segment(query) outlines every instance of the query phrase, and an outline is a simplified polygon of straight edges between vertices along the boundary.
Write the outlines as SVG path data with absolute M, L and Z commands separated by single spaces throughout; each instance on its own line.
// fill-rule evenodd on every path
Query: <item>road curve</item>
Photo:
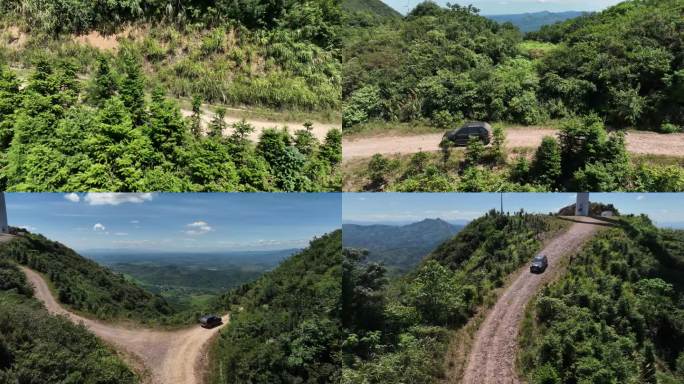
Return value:
M 343 139 L 343 160 L 349 160 L 355 158 L 365 158 L 370 157 L 377 153 L 382 154 L 409 154 L 421 151 L 438 151 L 443 133 L 406 136 L 391 135 L 387 136 L 377 136 L 354 139 Z M 628 151 L 633 153 L 675 156 L 684 156 L 684 133 L 674 134 L 660 134 L 652 132 L 631 131 L 626 134 L 626 142 Z M 539 146 L 544 136 L 555 136 L 558 131 L 553 129 L 543 128 L 516 128 L 506 130 L 506 145 L 510 148 L 524 147 L 535 148 Z
M 75 323 L 81 323 L 96 335 L 122 352 L 142 364 L 146 372 L 150 376 L 148 380 L 151 384 L 200 384 L 202 380 L 202 358 L 206 353 L 208 343 L 229 320 L 229 315 L 223 316 L 223 325 L 209 330 L 197 326 L 175 331 L 160 331 L 143 328 L 126 328 L 105 323 L 100 321 L 88 319 L 68 311 L 54 298 L 44 278 L 36 272 L 25 267 L 21 267 L 34 289 L 34 294 L 45 306 L 50 313 L 65 316 Z
M 502 294 L 492 309 L 486 316 L 475 336 L 473 346 L 470 352 L 462 383 L 467 384 L 514 384 L 521 383 L 517 375 L 515 367 L 517 352 L 517 341 L 519 329 L 527 303 L 534 297 L 542 286 L 549 281 L 560 267 L 560 259 L 565 256 L 577 250 L 585 241 L 589 239 L 603 222 L 586 217 L 579 218 L 575 217 L 576 222 L 568 230 L 552 240 L 540 253 L 548 257 L 549 265 L 544 274 L 532 274 L 526 269 L 522 269 L 512 283 Z

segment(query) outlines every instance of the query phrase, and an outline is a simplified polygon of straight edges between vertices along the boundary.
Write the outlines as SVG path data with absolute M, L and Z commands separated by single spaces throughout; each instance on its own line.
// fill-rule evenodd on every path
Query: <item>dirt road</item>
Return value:
M 275 122 L 266 120 L 250 119 L 245 119 L 248 123 L 255 127 L 255 131 L 250 135 L 250 139 L 254 141 L 258 140 L 262 130 L 275 127 L 287 127 L 290 133 L 294 133 L 296 130 L 305 129 L 303 122 L 299 123 L 289 122 Z M 312 132 L 317 139 L 322 142 L 328 132 L 333 129 L 337 129 L 341 130 L 341 123 L 337 124 L 313 122 L 313 128 Z M 214 112 L 202 108 L 201 125 L 205 131 L 214 117 Z M 227 115 L 224 120 L 229 126 L 224 131 L 224 135 L 230 135 L 233 131 L 230 125 L 243 120 L 238 117 Z M 188 117 L 192 115 L 192 110 L 181 109 L 182 116 Z
M 223 325 L 209 330 L 196 326 L 176 331 L 159 331 L 143 328 L 129 329 L 82 317 L 68 311 L 59 304 L 52 295 L 46 282 L 41 275 L 27 268 L 21 267 L 34 289 L 34 294 L 46 307 L 49 313 L 66 316 L 75 323 L 82 323 L 93 333 L 136 361 L 142 364 L 146 372 L 150 376 L 148 380 L 151 384 L 200 384 L 202 377 L 201 372 L 205 354 L 210 339 L 218 334 L 218 330 L 229 322 L 229 315 L 223 316 Z
M 474 343 L 470 353 L 462 382 L 466 384 L 513 384 L 520 383 L 515 368 L 517 352 L 517 340 L 519 329 L 527 303 L 534 297 L 542 286 L 551 279 L 560 267 L 560 258 L 576 250 L 587 240 L 592 236 L 602 222 L 589 218 L 584 217 L 571 219 L 582 222 L 574 223 L 568 230 L 551 241 L 540 253 L 548 256 L 549 266 L 543 274 L 531 274 L 527 268 L 522 269 L 512 283 L 502 294 L 493 308 L 486 316 L 480 328 L 476 334 Z
M 423 151 L 438 151 L 443 133 L 408 136 L 402 136 L 392 135 L 343 140 L 343 157 L 345 161 L 354 158 L 361 158 L 370 157 L 377 153 L 384 154 L 408 154 Z M 633 153 L 678 156 L 684 156 L 684 133 L 678 134 L 661 134 L 650 132 L 643 132 L 629 131 L 626 136 L 627 150 Z M 509 148 L 523 147 L 536 148 L 544 136 L 553 136 L 557 135 L 557 130 L 544 128 L 515 128 L 506 130 L 507 139 L 506 144 Z

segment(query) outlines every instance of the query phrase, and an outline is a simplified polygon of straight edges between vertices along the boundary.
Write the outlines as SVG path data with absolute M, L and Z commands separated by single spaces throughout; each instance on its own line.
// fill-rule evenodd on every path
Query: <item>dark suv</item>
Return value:
M 204 328 L 212 328 L 218 326 L 222 324 L 222 319 L 219 317 L 215 315 L 206 315 L 199 319 L 200 325 Z
M 543 273 L 548 266 L 548 261 L 546 256 L 542 255 L 537 255 L 533 260 L 530 266 L 530 272 L 533 273 Z
M 447 140 L 453 143 L 457 146 L 463 146 L 467 145 L 471 137 L 476 137 L 486 145 L 491 141 L 492 135 L 492 128 L 487 122 L 470 122 L 459 128 L 448 132 L 445 134 L 443 140 Z

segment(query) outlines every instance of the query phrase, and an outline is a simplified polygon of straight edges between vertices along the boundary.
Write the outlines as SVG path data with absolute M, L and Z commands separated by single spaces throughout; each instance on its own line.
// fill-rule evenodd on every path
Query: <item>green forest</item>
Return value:
M 221 332 L 213 353 L 212 383 L 271 383 L 275 384 L 296 383 L 338 383 L 340 376 L 340 349 L 341 331 L 340 318 L 342 310 L 340 284 L 342 261 L 342 231 L 338 230 L 311 241 L 309 247 L 281 263 L 275 270 L 267 273 L 257 280 L 231 291 L 222 297 L 222 304 L 232 309 L 230 326 Z
M 48 239 L 42 236 L 25 232 L 21 232 L 16 238 L 0 247 L 0 261 L 11 261 L 30 268 L 45 275 L 51 284 L 55 295 L 62 304 L 74 311 L 105 320 L 129 320 L 138 323 L 153 325 L 176 325 L 193 323 L 200 317 L 200 312 L 170 305 L 163 297 L 150 293 L 127 279 L 123 275 L 114 273 L 92 261 L 88 260 L 62 244 Z
M 543 241 L 567 227 L 567 222 L 552 217 L 521 212 L 511 215 L 504 215 L 492 211 L 484 216 L 474 220 L 451 239 L 443 243 L 430 253 L 416 269 L 403 277 L 388 280 L 385 268 L 379 264 L 365 261 L 366 256 L 364 250 L 344 248 L 342 289 L 343 363 L 342 383 L 435 383 L 445 375 L 444 358 L 451 337 L 455 331 L 464 326 L 479 308 L 491 305 L 496 297 L 495 290 L 503 285 L 508 275 L 530 260 L 540 248 Z
M 67 318 L 50 316 L 40 303 L 32 297 L 33 293 L 24 275 L 14 263 L 2 258 L 0 262 L 0 383 L 18 383 L 33 384 L 56 383 L 129 384 L 139 383 L 138 379 L 119 357 L 82 326 L 72 324 Z
M 57 64 L 41 60 L 33 70 L 25 87 L 11 69 L 0 67 L 0 133 L 1 161 L 0 182 L 5 190 L 12 191 L 263 191 L 319 191 L 339 189 L 339 164 L 341 157 L 341 135 L 336 129 L 329 132 L 324 143 L 319 143 L 309 130 L 301 130 L 292 135 L 285 130 L 265 129 L 256 144 L 247 137 L 255 128 L 244 122 L 233 124 L 234 132 L 227 138 L 222 133 L 227 127 L 223 118 L 215 118 L 209 126 L 207 135 L 201 134 L 199 106 L 189 119 L 183 118 L 176 102 L 166 98 L 161 88 L 155 89 L 149 101 L 146 97 L 140 60 L 131 54 L 122 54 L 122 71 L 115 71 L 107 59 L 101 57 L 96 75 L 83 87 L 74 68 L 67 63 Z
M 646 216 L 621 218 L 618 226 L 600 233 L 577 255 L 572 258 L 566 275 L 547 287 L 529 307 L 519 339 L 522 352 L 519 359 L 521 368 L 531 384 L 564 383 L 651 383 L 672 384 L 684 382 L 684 253 L 682 248 L 684 231 L 656 229 Z
M 610 128 L 633 128 L 666 132 L 681 131 L 684 124 L 684 59 L 681 55 L 683 9 L 679 0 L 634 0 L 621 3 L 604 11 L 545 27 L 537 33 L 524 35 L 510 23 L 499 24 L 479 15 L 476 7 L 453 4 L 444 8 L 430 1 L 419 4 L 404 18 L 376 18 L 374 23 L 353 23 L 346 33 L 343 63 L 343 122 L 345 129 L 360 130 L 365 122 L 384 121 L 393 123 L 423 120 L 438 128 L 452 127 L 465 120 L 480 120 L 528 125 L 546 124 L 551 120 L 594 114 Z

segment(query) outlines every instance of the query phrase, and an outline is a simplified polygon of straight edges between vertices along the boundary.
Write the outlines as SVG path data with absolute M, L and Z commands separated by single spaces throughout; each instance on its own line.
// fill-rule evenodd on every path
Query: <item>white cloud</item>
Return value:
M 87 193 L 83 199 L 90 205 L 118 205 L 124 203 L 142 203 L 153 199 L 153 193 Z
M 128 236 L 128 233 L 122 232 L 117 232 L 113 234 L 116 236 Z
M 106 228 L 103 224 L 99 223 L 97 223 L 93 226 L 93 230 L 97 232 L 98 231 L 102 231 L 103 233 L 106 229 Z
M 133 224 L 139 224 L 139 220 L 131 220 L 130 223 Z
M 643 200 L 645 196 L 643 195 L 638 195 L 636 198 L 637 201 Z
M 77 203 L 80 201 L 80 197 L 78 194 L 74 193 L 67 193 L 69 194 L 65 194 L 64 197 L 65 199 L 72 202 Z
M 27 231 L 34 232 L 38 229 L 37 228 L 33 226 L 29 225 L 16 225 L 16 227 L 26 229 Z
M 207 222 L 203 221 L 198 221 L 185 225 L 188 229 L 184 232 L 189 235 L 200 235 L 205 234 L 213 230 L 213 229 Z

